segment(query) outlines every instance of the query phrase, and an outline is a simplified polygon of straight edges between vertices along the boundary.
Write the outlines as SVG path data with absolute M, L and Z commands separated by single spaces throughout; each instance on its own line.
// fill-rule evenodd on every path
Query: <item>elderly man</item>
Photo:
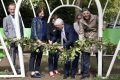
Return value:
M 18 51 L 16 43 L 17 38 L 16 35 L 15 28 L 16 30 L 16 25 L 14 15 L 15 17 L 15 11 L 16 5 L 14 3 L 10 3 L 12 4 L 9 4 L 8 8 L 8 12 L 10 13 L 8 16 L 3 19 L 3 24 L 4 32 L 6 37 L 12 39 L 12 43 L 10 45 L 10 52 L 13 62 L 14 66 L 16 66 L 16 53 L 18 53 Z M 24 36 L 23 33 L 23 28 L 21 18 L 20 21 L 20 36 L 23 37 Z M 20 73 L 19 69 L 18 72 L 19 73 Z
M 82 28 L 83 26 L 84 32 L 84 38 L 89 39 L 97 39 L 98 37 L 98 19 L 96 15 L 90 14 L 92 13 L 88 10 L 90 9 L 83 9 L 82 16 L 84 17 L 80 20 L 81 26 Z M 92 53 L 88 50 L 85 50 L 82 55 L 82 77 L 80 78 L 86 78 L 90 76 L 90 53 Z M 94 43 L 92 46 L 93 52 L 94 53 L 95 53 L 97 57 L 97 47 Z
M 73 26 L 71 26 L 67 24 L 65 24 L 61 18 L 60 18 L 56 19 L 56 21 L 54 23 L 55 27 L 59 29 L 60 31 L 61 29 L 61 46 L 58 48 L 61 50 L 65 48 L 69 49 L 71 45 L 72 48 L 74 44 L 74 43 L 77 39 L 78 38 L 77 34 L 74 30 Z M 73 61 L 69 60 L 69 59 L 65 61 L 64 68 L 64 75 L 63 79 L 64 79 L 68 78 L 71 73 L 71 78 L 75 78 L 75 74 L 77 70 L 79 56 L 76 56 L 74 60 Z

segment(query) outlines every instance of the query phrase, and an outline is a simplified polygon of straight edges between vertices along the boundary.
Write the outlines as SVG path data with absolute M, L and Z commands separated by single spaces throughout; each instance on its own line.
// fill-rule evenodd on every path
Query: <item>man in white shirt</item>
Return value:
M 73 47 L 74 43 L 78 38 L 77 34 L 74 30 L 73 26 L 71 26 L 63 22 L 64 21 L 60 18 L 58 18 L 55 22 L 54 24 L 56 28 L 59 28 L 57 29 L 61 30 L 61 46 L 58 48 L 62 51 L 64 49 L 70 49 L 70 47 Z M 75 59 L 71 61 L 69 58 L 65 61 L 64 68 L 64 75 L 63 79 L 67 79 L 70 75 L 73 80 L 75 78 L 76 70 L 77 72 L 78 62 L 79 56 L 75 56 Z
M 16 32 L 16 25 L 14 15 L 15 17 L 15 11 L 16 5 L 14 3 L 10 3 L 12 4 L 9 4 L 8 9 L 9 15 L 4 18 L 3 21 L 3 27 L 5 35 L 8 39 L 12 39 L 12 41 L 10 45 L 10 51 L 9 49 L 11 56 L 14 66 L 16 66 L 16 53 L 18 53 L 18 48 L 16 44 L 17 39 L 16 34 L 15 30 Z M 20 36 L 23 37 L 24 36 L 23 32 L 23 28 L 21 18 L 20 21 Z M 19 71 L 18 72 L 19 74 Z

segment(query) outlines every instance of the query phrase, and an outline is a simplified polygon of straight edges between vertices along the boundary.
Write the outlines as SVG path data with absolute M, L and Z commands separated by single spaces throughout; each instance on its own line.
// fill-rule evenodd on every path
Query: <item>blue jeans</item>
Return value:
M 58 52 L 54 53 L 49 53 L 48 62 L 48 64 L 49 68 L 48 66 L 49 70 L 49 71 L 53 71 L 58 69 L 58 62 L 59 56 Z
M 90 75 L 90 54 L 92 53 L 84 52 L 82 54 L 82 75 L 85 76 L 85 77 Z M 97 61 L 98 61 L 98 53 L 95 53 Z
M 90 53 L 86 52 L 83 52 L 82 55 L 82 75 L 85 76 L 89 76 L 90 74 Z
M 35 52 L 35 51 L 31 53 L 29 63 L 29 70 L 32 71 L 39 71 L 40 67 L 40 65 L 42 57 L 43 52 L 41 48 L 40 51 L 41 52 Z

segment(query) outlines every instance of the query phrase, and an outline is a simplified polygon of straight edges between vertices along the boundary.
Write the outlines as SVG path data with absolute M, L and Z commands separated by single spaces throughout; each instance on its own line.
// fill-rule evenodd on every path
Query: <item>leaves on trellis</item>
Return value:
M 109 49 L 107 49 L 108 51 L 108 53 L 113 52 L 115 50 L 116 46 L 116 45 L 111 44 L 113 43 L 107 43 L 97 39 L 92 39 L 78 40 L 75 42 L 73 47 L 71 47 L 68 49 L 65 48 L 63 51 L 61 51 L 58 49 L 58 45 L 59 46 L 61 45 L 57 43 L 52 44 L 48 44 L 47 42 L 43 44 L 40 44 L 38 43 L 34 40 L 27 38 L 23 38 L 21 39 L 16 41 L 17 44 L 21 44 L 21 47 L 24 49 L 26 45 L 29 50 L 39 52 L 39 47 L 42 46 L 43 46 L 43 50 L 45 53 L 47 49 L 50 53 L 54 53 L 59 52 L 60 54 L 61 59 L 64 61 L 67 59 L 73 60 L 78 53 L 81 54 L 83 50 L 84 51 L 88 49 L 89 50 L 90 50 L 92 45 L 92 44 L 96 44 L 96 45 L 98 48 L 100 50 L 105 47 Z M 9 46 L 12 41 L 12 39 L 7 39 L 4 41 L 6 41 Z

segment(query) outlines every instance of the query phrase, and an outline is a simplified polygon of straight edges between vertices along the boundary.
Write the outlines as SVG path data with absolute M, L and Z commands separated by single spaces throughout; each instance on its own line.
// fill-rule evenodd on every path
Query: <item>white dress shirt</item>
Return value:
M 67 42 L 65 41 L 67 41 L 64 28 L 63 28 L 61 32 L 61 44 L 63 47 L 63 41 Z

